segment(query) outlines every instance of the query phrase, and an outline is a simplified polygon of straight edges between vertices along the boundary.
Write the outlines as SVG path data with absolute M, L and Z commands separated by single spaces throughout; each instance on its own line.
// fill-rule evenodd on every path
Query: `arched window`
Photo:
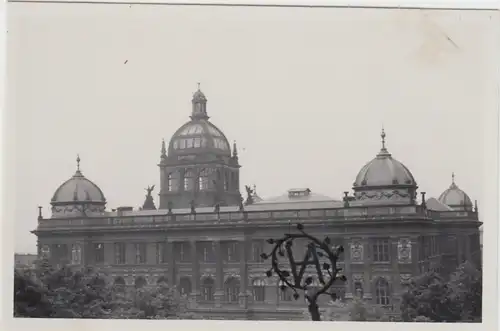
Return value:
M 125 281 L 123 277 L 122 277 L 119 276 L 114 279 L 114 287 L 119 291 L 124 291 L 126 285 Z
M 167 189 L 169 192 L 174 191 L 173 186 L 173 177 L 172 173 L 169 173 L 167 177 Z
M 261 279 L 254 279 L 252 283 L 253 291 L 253 297 L 254 301 L 258 302 L 262 302 L 265 301 L 265 282 Z
M 288 287 L 287 287 L 284 282 L 280 280 L 280 281 L 278 284 L 279 297 L 280 301 L 292 301 L 293 291 Z M 282 286 L 286 286 L 283 288 L 282 290 Z
M 240 284 L 239 280 L 237 278 L 231 277 L 226 280 L 226 281 L 224 285 L 225 295 L 225 300 L 229 303 L 237 303 L 239 298 Z
M 72 246 L 71 259 L 71 263 L 77 265 L 81 263 L 81 246 L 78 244 L 73 244 Z
M 225 191 L 229 191 L 230 185 L 230 179 L 229 174 L 230 173 L 226 172 L 224 174 L 224 189 Z
M 144 277 L 140 276 L 135 279 L 135 287 L 138 288 L 142 288 L 146 286 L 147 284 L 147 282 Z
M 380 305 L 389 305 L 390 300 L 389 291 L 389 285 L 387 281 L 383 278 L 379 278 L 376 283 L 376 303 Z
M 161 284 L 168 285 L 168 281 L 166 277 L 162 276 L 157 279 L 157 283 L 158 285 Z
M 209 187 L 209 170 L 207 169 L 202 169 L 200 172 L 198 182 L 199 190 L 202 191 L 207 190 Z
M 185 174 L 184 175 L 184 190 L 187 191 L 191 191 L 193 188 L 193 183 L 194 175 L 192 171 L 193 170 L 186 170 Z
M 189 295 L 191 292 L 191 283 L 190 279 L 186 277 L 182 277 L 181 279 L 180 277 L 179 287 L 181 296 L 182 295 Z
M 214 280 L 211 278 L 204 278 L 202 283 L 201 285 L 202 293 L 202 297 L 204 301 L 213 301 L 214 299 Z
M 355 295 L 360 298 L 363 298 L 363 286 L 361 282 L 362 281 L 355 281 L 354 284 L 354 295 Z

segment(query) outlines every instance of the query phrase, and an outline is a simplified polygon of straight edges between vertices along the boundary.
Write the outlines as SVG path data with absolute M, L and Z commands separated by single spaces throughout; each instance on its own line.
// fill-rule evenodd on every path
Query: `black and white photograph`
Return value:
M 11 323 L 51 329 L 51 322 L 64 321 L 65 331 L 80 320 L 95 320 L 82 328 L 135 319 L 136 328 L 249 328 L 264 327 L 250 323 L 275 321 L 276 328 L 317 327 L 316 321 L 346 322 L 337 326 L 385 330 L 395 323 L 424 330 L 454 323 L 467 330 L 493 330 L 498 322 L 498 61 L 500 54 L 499 12 L 492 9 L 373 7 L 330 5 L 244 5 L 216 4 L 15 0 L 7 2 L 5 131 L 4 244 L 9 256 L 4 287 L 5 314 Z

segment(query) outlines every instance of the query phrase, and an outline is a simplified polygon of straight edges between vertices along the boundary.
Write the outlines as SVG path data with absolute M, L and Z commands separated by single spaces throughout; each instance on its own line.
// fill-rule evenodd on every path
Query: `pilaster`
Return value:
M 190 241 L 191 249 L 192 276 L 192 291 L 190 295 L 191 308 L 195 308 L 200 295 L 200 289 L 199 285 L 200 281 L 200 271 L 198 259 L 196 240 Z
M 168 242 L 168 241 L 165 243 L 166 247 L 166 252 L 165 252 L 168 263 L 168 280 L 172 287 L 173 286 L 177 285 L 176 273 L 175 258 L 174 247 L 174 243 L 172 242 Z
M 221 240 L 214 241 L 215 248 L 216 266 L 216 280 L 214 296 L 215 304 L 216 307 L 221 307 L 224 297 L 224 279 L 223 260 Z
M 250 242 L 246 236 L 240 243 L 240 286 L 239 303 L 240 307 L 246 309 L 248 306 L 248 299 L 250 294 L 248 290 L 248 265 L 250 246 Z

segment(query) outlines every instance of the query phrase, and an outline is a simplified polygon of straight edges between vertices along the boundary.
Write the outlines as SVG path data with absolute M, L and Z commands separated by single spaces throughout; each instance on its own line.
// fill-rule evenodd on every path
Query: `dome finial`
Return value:
M 378 156 L 383 157 L 391 156 L 390 155 L 388 151 L 387 151 L 385 143 L 386 143 L 385 138 L 386 138 L 386 134 L 383 126 L 382 125 L 382 130 L 380 136 L 381 137 L 382 145 L 381 149 L 378 155 Z
M 199 81 L 197 84 L 197 88 L 199 92 L 200 90 L 200 85 L 201 85 Z
M 455 184 L 455 174 L 456 173 L 452 172 L 452 184 Z
M 80 172 L 80 162 L 81 160 L 78 153 L 77 155 L 77 160 L 76 158 L 77 164 L 77 171 Z
M 381 134 L 382 142 L 382 148 L 383 150 L 387 149 L 385 147 L 385 138 L 386 136 L 385 131 L 383 125 L 382 128 Z

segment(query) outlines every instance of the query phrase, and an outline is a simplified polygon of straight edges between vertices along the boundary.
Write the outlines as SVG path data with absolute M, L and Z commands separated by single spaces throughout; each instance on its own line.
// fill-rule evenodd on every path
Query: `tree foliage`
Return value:
M 113 287 L 111 279 L 105 274 L 91 267 L 81 268 L 66 266 L 59 268 L 53 268 L 47 260 L 39 260 L 34 270 L 15 270 L 14 285 L 14 317 L 74 318 L 97 318 L 101 319 L 116 318 L 124 319 L 153 318 L 169 319 L 174 318 L 189 318 L 182 300 L 174 290 L 163 284 L 157 286 L 138 289 L 126 290 L 125 288 Z
M 465 262 L 446 280 L 434 272 L 428 272 L 412 279 L 406 292 L 402 296 L 401 311 L 403 321 L 423 321 L 426 319 L 436 322 L 450 322 L 481 321 L 482 309 L 482 272 L 474 267 L 471 263 Z
M 334 321 L 383 321 L 386 316 L 382 310 L 376 306 L 370 304 L 361 298 L 355 297 L 348 302 L 342 302 L 338 300 L 330 302 L 328 307 L 323 314 L 323 320 Z

